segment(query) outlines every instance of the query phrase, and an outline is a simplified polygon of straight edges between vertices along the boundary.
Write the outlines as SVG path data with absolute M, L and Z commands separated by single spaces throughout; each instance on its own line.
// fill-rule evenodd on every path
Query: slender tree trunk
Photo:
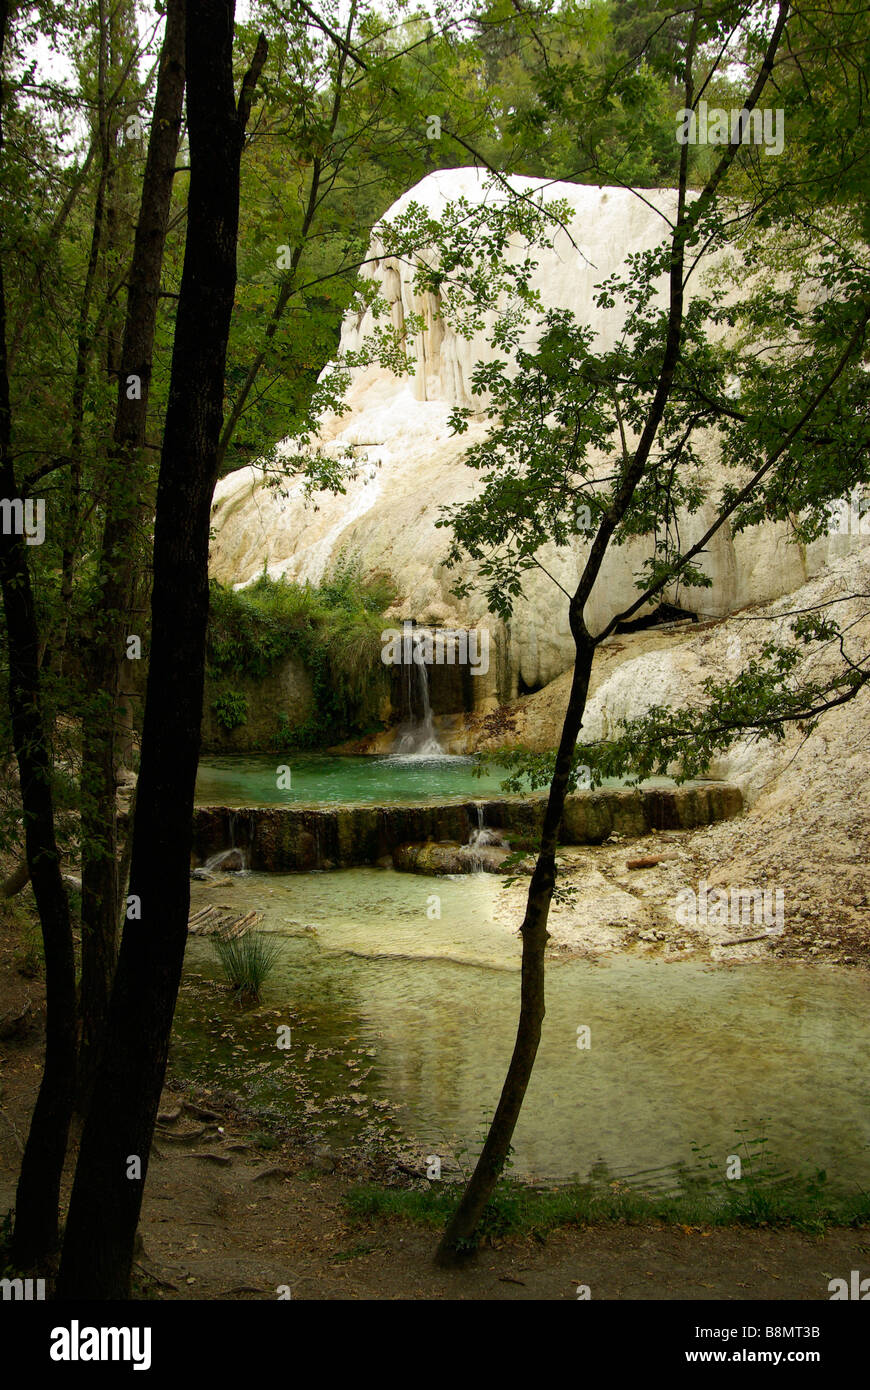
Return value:
M 26 856 L 6 878 L 0 886 L 0 897 L 10 898 L 19 893 L 30 880 L 30 869 Z
M 113 440 L 107 473 L 106 515 L 100 557 L 100 611 L 89 648 L 88 675 L 93 711 L 83 730 L 83 795 L 81 1037 L 77 1105 L 84 1114 L 94 1081 L 99 1045 L 104 1032 L 116 960 L 120 913 L 120 888 L 117 862 L 116 737 L 123 720 L 120 710 L 126 663 L 126 640 L 136 574 L 136 533 L 145 478 L 143 457 L 161 274 L 182 116 L 184 81 L 184 4 L 179 0 L 169 2 L 132 262 L 123 337 L 117 369 L 118 391 Z
M 290 261 L 286 278 L 280 289 L 265 329 L 264 342 L 251 364 L 223 427 L 218 455 L 218 469 L 222 468 L 237 426 L 267 355 L 268 349 L 280 323 L 285 309 L 295 290 L 298 267 L 321 200 L 321 183 L 323 172 L 323 157 L 319 153 L 314 157 L 305 211 Z M 344 76 L 349 53 L 348 49 L 357 12 L 357 0 L 351 0 L 344 44 L 339 47 L 339 59 L 327 139 L 332 140 L 337 127 L 345 92 Z
M 0 575 L 9 653 L 9 697 L 13 741 L 19 769 L 27 860 L 42 927 L 46 967 L 46 1032 L 45 1067 L 25 1147 L 17 1189 L 12 1259 L 25 1269 L 46 1261 L 57 1246 L 59 1190 L 71 1116 L 76 1044 L 75 971 L 71 925 L 55 836 L 50 753 L 41 704 L 38 633 L 25 538 L 11 532 L 0 536 Z M 6 316 L 4 276 L 0 263 L 0 492 L 9 499 L 17 495 L 12 445 L 10 394 L 6 354 Z M 4 0 L 0 6 L 0 63 L 5 45 L 8 11 Z M 0 109 L 0 147 L 3 137 Z
M 81 1144 L 67 1224 L 58 1288 L 60 1297 L 114 1298 L 128 1295 L 133 1249 L 187 937 L 193 798 L 199 747 L 208 606 L 209 521 L 221 427 L 227 342 L 236 280 L 240 157 L 251 98 L 267 49 L 262 37 L 236 109 L 232 81 L 233 0 L 188 0 L 186 26 L 187 103 L 191 161 L 187 236 L 156 505 L 151 646 L 130 880 L 133 916 L 126 922 L 111 1000 L 107 1034 Z
M 443 1266 L 455 1265 L 474 1251 L 474 1236 L 484 1210 L 503 1170 L 538 1051 L 545 1010 L 545 951 L 548 938 L 547 921 L 555 880 L 555 859 L 558 831 L 563 815 L 573 754 L 584 713 L 595 645 L 582 625 L 575 634 L 576 652 L 572 683 L 544 819 L 540 849 L 530 886 L 522 931 L 521 1003 L 517 1035 L 499 1102 L 478 1162 L 457 1209 L 446 1228 L 436 1255 L 436 1262 Z

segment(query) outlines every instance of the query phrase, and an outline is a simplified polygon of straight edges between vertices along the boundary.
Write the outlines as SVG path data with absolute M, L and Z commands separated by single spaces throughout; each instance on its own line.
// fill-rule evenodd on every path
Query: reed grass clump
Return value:
M 280 943 L 263 932 L 250 932 L 235 938 L 219 935 L 212 938 L 214 949 L 225 975 L 228 986 L 239 1003 L 254 1003 L 259 1002 L 263 984 L 272 972 L 280 952 Z

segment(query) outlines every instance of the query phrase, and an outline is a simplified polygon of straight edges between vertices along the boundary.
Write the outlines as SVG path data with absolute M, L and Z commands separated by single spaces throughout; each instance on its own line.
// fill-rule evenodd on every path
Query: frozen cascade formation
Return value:
M 378 282 L 397 325 L 413 310 L 424 315 L 431 331 L 414 341 L 415 376 L 400 379 L 377 367 L 356 370 L 348 395 L 349 412 L 323 421 L 317 447 L 328 453 L 354 449 L 361 469 L 344 496 L 321 493 L 307 502 L 301 481 L 290 481 L 285 498 L 264 485 L 261 469 L 241 468 L 218 483 L 215 495 L 211 573 L 221 581 L 243 587 L 262 573 L 316 583 L 343 549 L 358 553 L 365 572 L 389 571 L 399 585 L 398 610 L 414 612 L 425 625 L 500 629 L 480 595 L 458 600 L 449 592 L 456 576 L 441 563 L 448 539 L 434 524 L 443 505 L 464 501 L 473 494 L 479 479 L 461 463 L 464 450 L 486 430 L 484 422 L 472 422 L 466 436 L 451 437 L 447 422 L 452 406 L 470 404 L 469 384 L 474 364 L 493 355 L 484 337 L 466 341 L 436 319 L 437 303 L 412 291 L 413 268 L 385 256 L 375 233 L 367 273 Z M 644 202 L 629 190 L 514 178 L 518 188 L 566 200 L 575 211 L 569 235 L 559 231 L 552 250 L 534 253 L 539 263 L 533 281 L 545 305 L 566 306 L 597 331 L 600 344 L 612 343 L 620 325 L 620 310 L 600 310 L 593 304 L 593 286 L 621 267 L 627 255 L 658 244 L 666 229 L 658 211 L 673 211 L 675 196 L 671 190 L 644 190 Z M 726 527 L 712 542 L 704 562 L 713 588 L 684 592 L 681 603 L 714 617 L 789 593 L 818 573 L 826 562 L 866 543 L 868 536 L 836 535 L 803 547 L 787 544 L 785 525 L 766 524 L 733 537 Z M 538 689 L 566 669 L 574 656 L 564 596 L 542 573 L 531 572 L 511 626 L 508 655 L 511 688 Z M 595 629 L 635 599 L 634 577 L 648 550 L 639 541 L 610 551 L 586 616 Z M 414 199 L 437 215 L 447 202 L 461 195 L 472 201 L 494 196 L 477 170 L 459 169 L 433 173 L 403 196 L 385 215 L 388 221 Z M 575 587 L 588 544 L 578 536 L 572 546 L 540 555 L 542 562 L 569 592 Z M 371 314 L 349 314 L 342 331 L 341 350 L 355 349 L 372 328 Z M 684 539 L 691 542 L 709 523 L 713 514 L 703 510 L 680 525 Z M 698 452 L 716 469 L 716 444 L 711 436 Z

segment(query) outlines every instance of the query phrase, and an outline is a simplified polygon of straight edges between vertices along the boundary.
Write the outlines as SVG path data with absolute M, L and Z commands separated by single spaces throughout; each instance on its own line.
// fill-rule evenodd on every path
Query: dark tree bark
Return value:
M 0 575 L 9 654 L 9 697 L 13 742 L 19 769 L 27 862 L 42 927 L 46 968 L 46 1045 L 43 1075 L 25 1146 L 17 1189 L 12 1259 L 26 1269 L 45 1261 L 57 1246 L 59 1190 L 71 1116 L 76 1044 L 75 968 L 71 924 L 55 835 L 49 742 L 41 704 L 38 633 L 25 538 L 11 532 L 0 536 Z M 5 284 L 0 263 L 0 495 L 12 499 L 18 495 L 12 449 L 12 426 L 6 348 Z M 8 17 L 6 0 L 0 4 L 0 62 L 6 38 Z M 0 147 L 3 136 L 0 108 Z
M 85 1112 L 93 1083 L 100 1040 L 105 1030 L 120 924 L 120 888 L 117 862 L 116 745 L 126 652 L 127 626 L 135 583 L 136 530 L 141 514 L 141 488 L 144 482 L 143 458 L 160 281 L 182 116 L 184 81 L 184 0 L 170 0 L 167 17 L 130 273 L 125 322 L 118 369 L 118 391 L 113 440 L 107 472 L 107 497 L 99 576 L 100 610 L 88 651 L 88 679 L 94 711 L 83 729 L 81 1034 L 77 1108 Z
M 187 104 L 191 169 L 187 236 L 156 504 L 151 650 L 129 888 L 142 913 L 125 924 L 95 1089 L 83 1134 L 68 1218 L 58 1285 L 59 1297 L 114 1298 L 128 1295 L 134 1243 L 187 936 L 193 798 L 200 737 L 208 598 L 207 568 L 210 512 L 222 420 L 226 351 L 236 278 L 240 157 L 252 94 L 267 51 L 262 36 L 236 108 L 232 76 L 233 0 L 188 0 L 186 23 Z M 129 1177 L 137 1158 L 141 1176 Z

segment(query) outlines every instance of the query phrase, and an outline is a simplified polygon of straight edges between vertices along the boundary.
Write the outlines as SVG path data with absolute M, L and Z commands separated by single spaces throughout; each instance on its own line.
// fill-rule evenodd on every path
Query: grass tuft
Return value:
M 260 932 L 251 932 L 233 939 L 220 935 L 212 938 L 214 949 L 225 974 L 228 985 L 239 1003 L 255 1003 L 259 1001 L 262 986 L 272 971 L 280 952 L 280 942 Z

